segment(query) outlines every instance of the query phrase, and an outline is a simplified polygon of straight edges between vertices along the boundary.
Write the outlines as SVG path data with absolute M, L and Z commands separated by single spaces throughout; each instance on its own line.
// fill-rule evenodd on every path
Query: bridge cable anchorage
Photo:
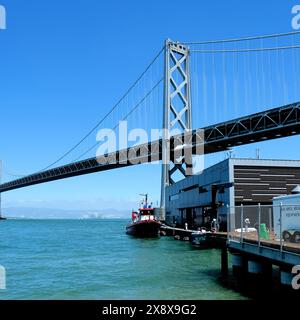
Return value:
M 145 75 L 151 67 L 156 61 L 164 51 L 165 48 L 163 47 L 152 60 L 146 68 L 138 77 L 134 82 L 121 97 L 117 102 L 105 115 L 90 131 L 71 148 L 67 151 L 60 157 L 49 165 L 39 171 L 40 172 L 44 171 L 56 164 L 63 159 L 73 151 L 92 134 L 113 112 L 127 96 L 136 86 L 139 82 Z
M 162 82 L 164 79 L 165 78 L 161 78 L 143 98 L 127 113 L 125 117 L 124 117 L 119 121 L 124 121 L 136 110 L 137 110 L 140 105 L 147 99 Z M 99 142 L 97 142 L 94 144 L 87 150 L 78 157 L 71 162 L 72 163 L 74 163 L 81 159 L 81 158 L 87 154 L 92 150 L 99 145 Z M 116 124 L 112 129 L 113 130 L 115 130 L 119 125 L 120 124 Z
M 215 44 L 222 43 L 237 42 L 255 40 L 266 39 L 271 38 L 275 38 L 289 36 L 293 36 L 299 34 L 300 34 L 300 31 L 294 31 L 290 32 L 280 33 L 275 34 L 263 35 L 259 36 L 255 36 L 236 38 L 227 39 L 215 40 L 199 41 L 181 42 L 182 44 L 187 45 L 198 45 Z

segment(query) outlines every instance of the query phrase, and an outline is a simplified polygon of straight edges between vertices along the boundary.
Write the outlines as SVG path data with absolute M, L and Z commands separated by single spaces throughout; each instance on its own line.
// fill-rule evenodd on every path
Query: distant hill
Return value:
M 2 209 L 2 213 L 4 217 L 11 218 L 37 219 L 96 219 L 94 218 L 101 219 L 130 219 L 130 212 L 113 209 L 93 210 L 74 210 L 60 209 L 38 208 L 16 207 L 7 207 Z

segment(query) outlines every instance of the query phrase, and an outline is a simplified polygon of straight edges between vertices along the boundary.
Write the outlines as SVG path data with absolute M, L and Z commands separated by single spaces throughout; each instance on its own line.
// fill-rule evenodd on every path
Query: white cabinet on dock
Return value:
M 283 196 L 273 198 L 273 208 L 274 230 L 276 239 L 280 239 L 280 230 L 282 235 L 283 234 L 289 231 L 291 234 L 296 231 L 300 231 L 300 194 L 296 193 L 298 194 L 294 194 Z M 282 225 L 280 228 L 280 212 L 281 210 L 282 221 Z

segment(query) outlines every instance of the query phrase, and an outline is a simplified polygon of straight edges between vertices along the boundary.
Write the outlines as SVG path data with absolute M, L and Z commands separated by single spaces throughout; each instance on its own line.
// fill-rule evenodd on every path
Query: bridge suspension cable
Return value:
M 294 32 L 277 33 L 266 35 L 218 40 L 185 42 L 190 47 L 192 66 L 192 90 L 193 112 L 199 116 L 193 118 L 196 128 L 238 117 L 283 105 L 300 101 L 300 89 L 297 75 L 300 71 L 300 65 L 298 61 L 300 57 L 300 31 L 292 31 Z
M 198 53 L 240 53 L 244 52 L 244 53 L 248 52 L 252 52 L 271 51 L 275 51 L 293 49 L 300 49 L 300 45 L 294 45 L 290 46 L 272 47 L 257 48 L 249 49 L 251 48 L 242 49 L 216 50 L 204 50 L 198 49 L 190 50 L 191 52 Z
M 164 78 L 161 78 L 141 100 L 119 121 L 125 121 L 133 112 L 137 110 L 148 97 L 153 93 L 155 89 L 157 89 L 159 85 L 163 82 Z M 77 161 L 78 161 L 99 145 L 99 142 L 97 142 L 95 143 L 83 153 L 78 157 L 71 162 L 73 163 Z M 119 124 L 118 123 L 111 129 L 114 130 L 118 127 Z
M 293 32 L 279 33 L 267 35 L 237 38 L 217 40 L 186 42 L 184 44 L 195 46 L 196 45 L 210 45 L 214 47 L 208 48 L 210 49 L 200 47 L 191 48 L 191 53 L 206 54 L 232 54 L 258 52 L 277 51 L 282 50 L 299 49 L 300 45 L 295 44 L 287 46 L 264 47 L 256 48 L 239 48 L 227 49 L 223 46 L 227 43 L 236 43 L 246 41 L 248 43 L 251 41 L 260 40 L 261 42 L 266 39 L 279 38 L 283 38 L 300 34 L 300 31 L 295 31 Z M 164 46 L 157 54 L 145 69 L 108 112 L 97 122 L 95 126 L 90 129 L 77 143 L 60 156 L 60 157 L 44 168 L 41 171 L 47 170 L 68 156 L 76 149 L 94 132 L 102 125 L 107 118 L 113 114 L 113 113 L 129 95 L 153 65 L 160 56 L 164 50 Z M 217 113 L 217 92 L 216 67 L 217 63 L 212 59 L 212 69 L 213 84 L 212 93 L 214 101 L 213 102 L 213 107 L 214 113 Z M 96 147 L 98 143 L 94 143 L 92 147 L 89 148 L 73 161 L 76 161 L 81 158 Z M 121 117 L 117 120 L 127 119 L 132 112 L 130 111 L 125 117 Z M 216 49 L 214 45 L 221 44 L 223 45 L 222 49 Z M 235 108 L 237 104 L 237 97 L 235 97 Z M 235 87 L 237 87 L 238 83 L 236 78 L 235 83 Z M 117 124 L 112 128 L 116 130 Z M 152 93 L 152 88 L 148 93 Z M 235 90 L 235 95 L 239 94 Z M 141 105 L 138 101 L 137 106 Z M 135 106 L 133 109 L 136 110 Z
M 217 40 L 197 41 L 183 42 L 183 44 L 188 45 L 198 45 L 215 44 L 222 43 L 237 42 L 246 41 L 257 40 L 274 38 L 290 36 L 296 35 L 300 34 L 300 31 L 291 31 L 293 32 L 289 32 L 273 34 L 257 36 L 242 37 L 238 38 L 225 39 Z
M 294 102 L 300 101 L 300 88 L 297 76 L 300 72 L 299 56 L 296 56 L 300 47 L 300 43 L 295 41 L 296 37 L 300 35 L 300 31 L 294 31 L 260 36 L 246 37 L 218 40 L 187 42 L 182 43 L 190 46 L 192 73 L 192 96 L 194 117 L 193 122 L 194 128 L 198 128 L 239 117 L 249 113 L 253 113 Z M 40 171 L 45 171 L 64 159 L 87 140 L 107 119 L 113 118 L 110 126 L 113 130 L 118 128 L 118 121 L 135 117 L 135 125 L 139 123 L 139 118 L 143 120 L 147 118 L 144 108 L 140 108 L 147 99 L 152 99 L 154 91 L 160 88 L 163 78 L 157 77 L 154 82 L 153 75 L 154 65 L 162 54 L 165 48 L 163 47 L 146 68 L 113 106 L 76 144 L 65 152 L 55 161 Z M 100 142 L 96 142 L 72 162 L 77 161 L 94 149 Z M 150 115 L 149 123 L 157 115 L 148 111 Z M 148 75 L 150 79 L 150 85 L 145 79 Z M 149 106 L 154 105 L 153 101 L 150 101 Z M 178 79 L 174 78 L 175 82 L 180 79 L 180 74 Z
M 145 69 L 138 77 L 133 83 L 120 98 L 106 114 L 97 122 L 95 126 L 94 126 L 72 147 L 65 152 L 60 157 L 44 168 L 39 171 L 44 171 L 50 168 L 62 160 L 72 152 L 88 138 L 99 127 L 119 106 L 125 99 L 133 90 L 154 64 L 158 59 L 164 51 L 164 46 L 156 55 L 151 61 Z
M 7 165 L 3 163 L 3 160 L 2 163 L 2 167 L 3 173 L 4 173 L 9 176 L 17 178 L 20 178 L 25 176 L 29 174 L 19 173 L 15 172 L 9 168 L 8 167 Z

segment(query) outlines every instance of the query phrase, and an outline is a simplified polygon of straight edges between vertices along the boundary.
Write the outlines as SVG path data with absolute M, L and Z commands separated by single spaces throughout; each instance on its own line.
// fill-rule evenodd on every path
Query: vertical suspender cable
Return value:
M 218 122 L 217 102 L 217 91 L 216 74 L 215 56 L 214 52 L 211 56 L 212 58 L 212 85 L 213 103 L 213 115 L 215 123 L 217 120 Z M 212 52 L 214 49 L 214 44 L 212 44 Z
M 226 63 L 226 57 L 225 52 L 223 52 L 222 57 L 222 67 L 223 73 L 222 71 L 223 85 L 223 115 L 227 118 L 228 107 L 227 103 L 228 95 L 227 89 L 228 91 L 227 84 L 227 80 Z M 222 47 L 223 45 L 223 50 L 225 49 L 224 44 L 223 42 Z M 221 120 L 225 120 L 225 117 L 224 119 Z
M 265 51 L 261 50 L 261 66 L 262 82 L 262 105 L 265 106 L 266 104 L 266 98 L 265 100 L 266 95 L 266 91 L 265 76 L 264 59 L 264 52 Z M 264 47 L 263 42 L 265 40 L 261 39 L 260 40 L 260 44 L 262 49 Z
M 269 102 L 270 108 L 272 108 L 274 104 L 273 98 L 273 94 L 272 77 L 271 71 L 273 68 L 272 69 L 271 58 L 271 51 L 268 51 L 268 78 L 270 97 L 270 104 Z

